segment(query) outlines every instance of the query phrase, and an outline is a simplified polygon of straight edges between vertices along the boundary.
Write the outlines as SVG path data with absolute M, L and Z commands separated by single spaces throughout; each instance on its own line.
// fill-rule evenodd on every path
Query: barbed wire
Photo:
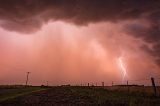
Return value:
M 116 80 L 112 80 L 112 82 L 126 82 L 129 81 L 127 82 L 132 81 L 144 81 L 151 80 L 151 78 L 147 78 L 145 79 L 134 79 L 121 81 Z M 160 79 L 160 77 L 152 77 L 155 79 Z

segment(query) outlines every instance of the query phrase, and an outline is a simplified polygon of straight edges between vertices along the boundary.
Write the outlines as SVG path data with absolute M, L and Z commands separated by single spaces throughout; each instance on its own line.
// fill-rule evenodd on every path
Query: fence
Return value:
M 151 95 L 160 96 L 160 78 L 154 78 L 150 77 L 152 78 L 144 79 L 131 80 L 119 81 L 112 81 L 110 84 L 108 83 L 103 82 L 99 83 L 93 83 L 81 84 L 81 86 L 87 86 L 91 87 L 104 88 L 110 90 L 123 91 L 127 92 L 126 91 L 130 93 L 139 93 Z

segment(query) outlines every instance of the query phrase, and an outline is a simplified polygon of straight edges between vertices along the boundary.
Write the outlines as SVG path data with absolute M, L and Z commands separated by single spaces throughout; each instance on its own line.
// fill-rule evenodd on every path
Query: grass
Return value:
M 91 89 L 87 88 L 71 88 L 72 93 L 73 92 L 77 94 L 76 95 L 82 96 L 86 96 L 90 98 L 98 105 L 103 105 L 107 104 L 111 106 L 115 106 L 119 105 L 126 106 L 150 106 L 154 105 L 155 106 L 159 106 L 160 104 L 160 98 L 158 97 L 151 96 L 145 95 L 144 94 L 139 92 L 135 93 L 131 93 L 119 91 L 110 91 L 105 89 L 99 88 L 95 89 L 89 88 Z
M 4 89 L 6 88 L 0 89 L 0 102 L 10 99 L 13 99 L 17 97 L 29 94 L 34 92 L 43 91 L 41 90 L 46 90 L 46 88 L 36 87 L 25 87 L 21 88 L 11 88 L 7 89 L 9 88 Z
M 3 100 L 15 98 L 19 96 L 22 96 L 19 98 L 15 99 L 12 101 L 9 100 L 5 102 L 9 104 L 16 104 L 16 106 L 20 106 L 24 105 L 25 106 L 32 105 L 36 105 L 40 104 L 44 105 L 49 104 L 51 105 L 57 103 L 60 105 L 73 105 L 71 104 L 78 105 L 82 105 L 82 103 L 86 105 L 91 105 L 98 106 L 96 105 L 103 106 L 107 106 L 105 105 L 112 106 L 160 106 L 160 97 L 156 97 L 152 95 L 146 93 L 140 92 L 131 92 L 115 90 L 109 90 L 101 88 L 87 87 L 76 87 L 70 86 L 72 87 L 52 87 L 51 89 L 47 90 L 44 92 L 37 92 L 38 91 L 44 90 L 47 88 L 34 87 L 24 88 L 14 89 L 10 89 L 8 92 L 6 89 L 6 91 L 2 93 L 0 90 L 0 100 Z M 29 95 L 27 94 L 31 95 L 29 97 L 23 95 Z M 38 93 L 32 93 L 35 92 L 36 92 Z M 26 103 L 27 105 L 24 104 Z

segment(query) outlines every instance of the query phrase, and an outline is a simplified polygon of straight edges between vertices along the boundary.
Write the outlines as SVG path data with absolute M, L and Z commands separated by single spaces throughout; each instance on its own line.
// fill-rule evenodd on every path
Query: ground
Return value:
M 0 106 L 67 106 L 73 106 L 78 105 L 82 106 L 86 105 L 95 106 L 99 105 L 110 106 L 160 106 L 160 97 L 156 97 L 152 95 L 147 95 L 143 93 L 131 93 L 119 91 L 112 91 L 101 88 L 97 88 L 81 87 L 53 87 L 51 88 L 47 88 L 47 89 L 23 95 L 10 99 L 0 102 Z
M 16 97 L 21 96 L 22 96 L 36 92 L 43 91 L 41 90 L 46 90 L 46 88 L 36 87 L 32 87 L 18 86 L 6 86 L 4 87 L 0 87 L 0 102 L 3 101 L 16 98 Z

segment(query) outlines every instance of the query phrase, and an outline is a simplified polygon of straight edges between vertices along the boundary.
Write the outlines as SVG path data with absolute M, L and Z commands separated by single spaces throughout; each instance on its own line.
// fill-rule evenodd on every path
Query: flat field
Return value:
M 74 105 L 83 106 L 87 106 L 85 105 L 94 106 L 160 106 L 160 97 L 156 97 L 150 94 L 143 93 L 139 92 L 132 92 L 113 90 L 109 90 L 101 88 L 89 87 L 54 87 L 50 88 L 30 88 L 32 92 L 31 92 L 24 94 L 23 93 L 13 98 L 7 99 L 4 101 L 0 102 L 0 106 L 76 106 Z M 29 90 L 17 90 L 11 92 L 16 92 L 15 94 L 17 95 L 17 91 L 18 92 L 23 91 L 21 92 L 26 92 L 30 91 L 28 87 L 27 89 Z M 33 89 L 37 89 L 38 90 L 33 90 Z M 1 98 L 3 97 L 1 96 L 0 96 Z
M 5 86 L 1 87 L 0 88 L 0 102 L 2 102 L 8 100 L 13 99 L 20 96 L 28 95 L 32 93 L 41 91 L 46 89 L 47 88 L 35 87 L 30 87 L 18 86 L 20 87 L 16 86 L 9 86 L 3 87 Z

